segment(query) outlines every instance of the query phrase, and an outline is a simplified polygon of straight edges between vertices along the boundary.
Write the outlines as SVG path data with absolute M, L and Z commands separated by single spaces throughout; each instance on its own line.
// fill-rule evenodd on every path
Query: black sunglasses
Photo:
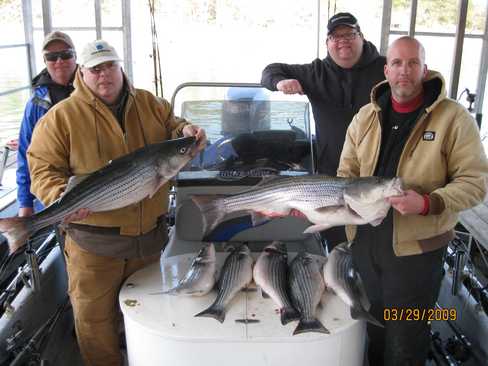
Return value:
M 76 53 L 72 50 L 64 50 L 66 51 L 53 52 L 49 52 L 44 54 L 45 61 L 46 60 L 52 62 L 53 62 L 57 61 L 60 57 L 63 60 L 67 60 L 73 58 L 75 54 Z

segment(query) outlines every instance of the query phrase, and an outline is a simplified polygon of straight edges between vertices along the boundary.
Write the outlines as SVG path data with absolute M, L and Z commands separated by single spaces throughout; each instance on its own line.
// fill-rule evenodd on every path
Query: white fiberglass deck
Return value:
M 267 365 L 309 365 L 359 366 L 363 362 L 365 331 L 364 322 L 350 319 L 349 308 L 336 296 L 327 292 L 323 295 L 322 305 L 317 312 L 318 317 L 331 334 L 310 333 L 291 336 L 297 324 L 296 320 L 282 327 L 277 307 L 272 300 L 262 298 L 260 291 L 240 292 L 228 306 L 225 322 L 222 324 L 211 318 L 194 317 L 194 315 L 208 307 L 216 297 L 215 291 L 203 297 L 188 297 L 165 295 L 153 295 L 163 289 L 161 272 L 159 264 L 154 264 L 132 275 L 125 283 L 120 293 L 119 299 L 125 323 L 129 364 L 134 366 L 167 365 L 177 366 L 212 365 L 254 366 Z M 176 256 L 163 259 L 165 283 L 168 287 L 185 273 L 194 254 Z M 260 321 L 246 324 L 235 320 L 247 318 Z M 226 254 L 217 253 L 219 265 L 223 263 Z

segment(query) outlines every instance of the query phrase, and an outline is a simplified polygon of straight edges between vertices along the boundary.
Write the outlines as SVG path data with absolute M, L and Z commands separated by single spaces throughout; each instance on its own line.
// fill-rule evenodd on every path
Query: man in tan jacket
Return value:
M 443 256 L 447 245 L 454 235 L 453 229 L 457 221 L 457 213 L 482 202 L 487 190 L 488 164 L 475 121 L 462 106 L 446 97 L 443 77 L 439 73 L 426 70 L 424 47 L 414 38 L 401 37 L 388 48 L 385 70 L 386 81 L 379 84 L 372 90 L 372 101 L 358 112 L 349 126 L 337 174 L 345 177 L 372 176 L 401 177 L 405 187 L 405 195 L 389 198 L 393 208 L 380 226 L 374 227 L 367 225 L 357 227 L 353 248 L 353 261 L 362 278 L 372 305 L 370 311 L 377 319 L 384 319 L 385 329 L 368 324 L 368 356 L 370 365 L 424 365 L 429 347 L 429 315 L 435 307 L 442 277 Z
M 86 45 L 81 55 L 80 66 L 75 79 L 75 90 L 71 97 L 53 107 L 36 126 L 28 153 L 32 181 L 31 190 L 47 206 L 58 198 L 65 189 L 70 176 L 88 174 L 105 166 L 108 162 L 149 144 L 184 136 L 196 136 L 200 149 L 206 144 L 205 130 L 174 117 L 167 101 L 159 99 L 147 91 L 133 88 L 122 70 L 119 57 L 114 48 L 105 41 L 97 40 Z M 127 277 L 147 264 L 157 261 L 167 240 L 167 230 L 165 219 L 168 207 L 168 185 L 166 184 L 153 196 L 133 205 L 112 211 L 92 213 L 83 208 L 67 218 L 66 222 L 77 221 L 68 225 L 65 248 L 65 253 L 69 282 L 69 294 L 73 307 L 76 331 L 81 352 L 86 365 L 120 366 L 122 360 L 119 349 L 118 328 L 120 317 L 117 307 L 117 296 L 120 286 Z

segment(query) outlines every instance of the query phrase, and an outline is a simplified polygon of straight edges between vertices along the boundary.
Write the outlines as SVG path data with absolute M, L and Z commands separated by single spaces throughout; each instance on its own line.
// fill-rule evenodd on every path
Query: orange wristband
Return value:
M 423 195 L 424 203 L 424 207 L 420 215 L 425 216 L 429 213 L 430 205 L 429 195 L 425 194 Z

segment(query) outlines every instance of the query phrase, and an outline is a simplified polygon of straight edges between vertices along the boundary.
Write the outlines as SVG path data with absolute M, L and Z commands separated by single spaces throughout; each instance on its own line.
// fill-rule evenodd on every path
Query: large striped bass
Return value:
M 322 175 L 310 175 L 304 176 L 266 179 L 261 183 L 250 189 L 233 195 L 193 195 L 192 199 L 202 213 L 203 218 L 204 234 L 208 234 L 220 223 L 225 220 L 225 216 L 234 212 L 251 213 L 253 224 L 262 221 L 262 217 L 288 216 L 292 210 L 299 210 L 313 225 L 306 229 L 305 233 L 318 232 L 334 226 L 353 224 L 359 225 L 369 223 L 373 225 L 379 225 L 386 216 L 388 211 L 391 206 L 385 198 L 402 194 L 403 192 L 400 178 L 363 177 L 357 178 L 349 178 L 333 177 Z
M 0 219 L 0 232 L 7 238 L 11 253 L 23 245 L 30 235 L 47 226 L 61 222 L 66 217 L 82 208 L 87 209 L 92 212 L 99 212 L 117 209 L 136 203 L 147 197 L 155 194 L 163 184 L 176 175 L 179 171 L 196 153 L 196 142 L 195 137 L 186 137 L 149 145 L 112 161 L 104 167 L 84 177 L 71 177 L 63 195 L 49 206 L 43 210 L 29 217 L 15 217 Z
M 293 306 L 287 292 L 288 284 L 288 258 L 286 244 L 276 241 L 265 247 L 257 260 L 253 270 L 253 277 L 255 282 L 278 306 L 280 310 L 281 323 L 284 325 L 293 320 L 297 320 L 300 316 Z
M 298 324 L 292 335 L 309 332 L 330 333 L 315 316 L 317 306 L 320 302 L 321 297 L 325 289 L 325 285 L 322 275 L 321 269 L 317 261 L 308 253 L 304 252 L 300 252 L 294 259 L 290 265 L 289 274 L 289 280 L 290 296 L 294 306 L 300 312 L 300 319 Z
M 213 243 L 208 243 L 203 246 L 197 255 L 193 260 L 188 271 L 179 283 L 169 290 L 162 292 L 163 294 L 197 296 L 203 296 L 210 292 L 214 288 L 216 277 L 216 255 L 215 248 Z
M 228 304 L 235 296 L 239 292 L 250 284 L 252 280 L 252 268 L 253 260 L 249 248 L 244 244 L 235 248 L 226 259 L 222 268 L 217 285 L 218 287 L 218 293 L 217 297 L 211 306 L 205 310 L 195 315 L 197 317 L 211 317 L 223 323 L 225 319 L 225 308 Z
M 341 243 L 332 250 L 324 267 L 324 278 L 326 287 L 331 288 L 340 299 L 350 307 L 350 311 L 352 319 L 362 319 L 381 327 L 385 327 L 369 313 L 370 303 L 368 299 L 361 279 L 358 272 L 353 268 L 352 253 L 349 243 Z

